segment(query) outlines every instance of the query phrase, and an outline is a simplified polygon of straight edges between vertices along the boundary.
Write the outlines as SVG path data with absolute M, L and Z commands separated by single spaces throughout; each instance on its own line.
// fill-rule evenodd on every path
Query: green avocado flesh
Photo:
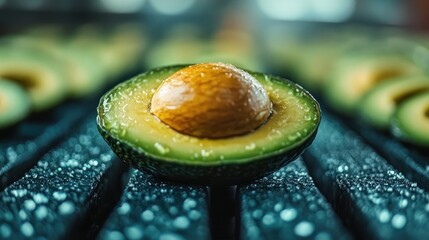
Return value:
M 80 97 L 87 96 L 93 94 L 97 91 L 102 87 L 104 83 L 105 73 L 103 72 L 103 68 L 99 60 L 92 52 L 79 48 L 71 46 L 64 46 L 59 52 L 59 56 L 65 61 L 67 68 L 67 72 L 70 77 L 69 88 L 70 86 L 70 94 L 74 97 Z
M 32 104 L 32 108 L 37 111 L 44 110 L 55 105 L 64 99 L 67 94 L 67 80 L 65 77 L 62 66 L 54 59 L 50 58 L 38 50 L 32 49 L 15 49 L 4 46 L 0 48 L 0 77 L 5 78 L 18 83 L 28 91 Z
M 409 75 L 420 75 L 424 72 L 410 61 L 397 56 L 381 56 L 367 55 L 369 56 L 349 57 L 338 62 L 328 79 L 324 89 L 324 96 L 331 107 L 340 112 L 351 114 L 356 110 L 357 105 L 362 96 L 370 89 L 380 83 L 397 77 Z
M 169 179 L 204 184 L 235 184 L 267 175 L 298 156 L 312 141 L 316 133 L 321 117 L 319 105 L 310 94 L 299 86 L 289 81 L 258 73 L 249 72 L 263 85 L 273 104 L 273 112 L 269 120 L 262 126 L 248 134 L 220 139 L 197 138 L 179 133 L 163 123 L 149 112 L 151 97 L 163 80 L 177 71 L 187 66 L 183 65 L 156 69 L 142 74 L 117 86 L 102 97 L 98 109 L 98 125 L 100 132 L 113 149 L 121 158 L 139 168 Z
M 412 78 L 406 77 L 394 79 L 380 84 L 369 91 L 362 99 L 359 103 L 359 112 L 363 119 L 365 120 L 375 127 L 384 128 L 388 128 L 391 117 L 399 104 L 408 98 L 421 92 L 428 91 L 429 93 L 429 78 L 424 76 L 420 77 L 414 77 Z
M 30 108 L 31 103 L 27 93 L 23 88 L 14 82 L 4 79 L 0 79 L 0 129 L 10 126 L 16 123 L 21 120 L 29 114 Z
M 391 130 L 394 135 L 406 141 L 422 146 L 429 146 L 429 92 L 425 92 L 416 95 L 408 99 L 399 105 L 392 119 L 391 124 Z

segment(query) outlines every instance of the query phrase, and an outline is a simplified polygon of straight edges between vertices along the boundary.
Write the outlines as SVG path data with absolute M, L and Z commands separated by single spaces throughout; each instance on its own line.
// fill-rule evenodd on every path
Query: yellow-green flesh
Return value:
M 22 86 L 28 91 L 32 104 L 33 110 L 43 110 L 55 105 L 65 98 L 67 91 L 67 81 L 65 74 L 61 65 L 47 55 L 46 56 L 39 52 L 27 49 L 13 49 L 2 47 L 0 50 L 0 77 L 9 79 L 16 82 Z
M 407 77 L 394 79 L 380 84 L 369 91 L 362 99 L 359 103 L 359 112 L 362 117 L 371 124 L 377 127 L 383 128 L 388 127 L 391 118 L 398 104 L 410 97 L 424 91 L 429 91 L 429 78 L 424 76 L 416 77 L 411 78 Z
M 328 78 L 328 80 L 324 88 L 324 94 L 328 103 L 337 110 L 346 113 L 353 113 L 357 106 L 357 103 L 366 92 L 373 87 L 382 82 L 393 78 L 402 76 L 422 74 L 423 71 L 416 66 L 410 61 L 399 57 L 389 56 L 363 56 L 346 58 L 339 61 L 334 67 L 332 73 Z
M 262 126 L 252 132 L 240 136 L 218 139 L 205 139 L 188 136 L 177 132 L 160 121 L 149 112 L 149 104 L 154 93 L 163 80 L 185 66 L 179 66 L 148 72 L 119 85 L 106 94 L 100 101 L 98 124 L 117 139 L 128 145 L 153 157 L 172 162 L 206 165 L 243 162 L 261 158 L 289 150 L 299 145 L 306 140 L 315 132 L 320 120 L 320 112 L 313 98 L 305 91 L 293 83 L 281 81 L 275 78 L 256 73 L 251 73 L 264 87 L 272 101 L 274 110 L 269 120 Z
M 106 77 L 104 72 L 103 74 L 103 68 L 97 57 L 93 55 L 92 51 L 87 51 L 84 49 L 71 46 L 63 46 L 61 52 L 61 56 L 64 60 L 68 67 L 67 72 L 69 76 L 70 82 L 69 82 L 71 94 L 75 97 L 80 97 L 89 95 L 94 93 L 102 87 L 104 83 L 103 81 Z
M 399 137 L 419 145 L 429 146 L 429 92 L 425 92 L 427 93 L 422 93 L 411 98 L 406 101 L 399 106 L 392 120 L 392 130 L 393 134 Z

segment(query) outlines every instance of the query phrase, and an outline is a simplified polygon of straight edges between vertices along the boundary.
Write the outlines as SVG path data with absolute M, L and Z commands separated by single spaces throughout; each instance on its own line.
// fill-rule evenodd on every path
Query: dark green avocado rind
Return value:
M 118 156 L 118 157 L 132 166 L 142 171 L 167 180 L 194 184 L 209 185 L 231 185 L 244 184 L 253 180 L 261 178 L 270 174 L 294 160 L 304 152 L 307 147 L 311 145 L 317 133 L 317 129 L 301 144 L 287 151 L 278 153 L 269 157 L 257 160 L 241 163 L 233 163 L 208 166 L 204 165 L 180 164 L 176 162 L 164 161 L 162 159 L 149 155 L 137 148 L 132 147 L 130 144 L 125 143 L 111 135 L 98 124 L 98 130 L 108 144 Z
M 271 81 L 285 82 L 292 85 L 301 91 L 317 111 L 318 118 L 312 131 L 308 133 L 305 137 L 286 147 L 271 152 L 261 156 L 255 156 L 244 161 L 216 162 L 203 164 L 200 162 L 188 162 L 172 161 L 162 156 L 155 155 L 129 142 L 110 132 L 103 127 L 102 119 L 97 118 L 97 125 L 100 133 L 113 150 L 121 159 L 138 169 L 156 176 L 169 180 L 188 183 L 208 185 L 233 185 L 245 183 L 268 175 L 283 166 L 297 158 L 312 142 L 316 135 L 321 118 L 321 112 L 318 102 L 305 90 L 300 86 L 288 80 L 270 76 L 264 75 L 271 78 Z M 190 65 L 179 65 L 175 66 L 157 68 L 142 74 L 133 79 L 138 78 L 146 74 L 150 75 L 159 71 L 170 69 L 181 69 Z M 115 90 L 115 88 L 108 92 L 102 97 L 98 108 L 99 116 L 102 111 L 102 101 L 105 97 Z M 261 74 L 249 71 L 247 71 L 251 74 Z

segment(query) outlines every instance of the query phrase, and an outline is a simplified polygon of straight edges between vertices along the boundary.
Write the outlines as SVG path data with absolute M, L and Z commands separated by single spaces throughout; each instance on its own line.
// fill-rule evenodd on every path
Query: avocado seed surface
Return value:
M 267 93 L 260 83 L 250 74 L 232 65 L 220 63 L 202 63 L 183 68 L 164 80 L 153 96 L 151 102 L 151 112 L 163 122 L 177 131 L 187 135 L 202 138 L 221 138 L 247 134 L 267 122 L 272 110 L 272 104 Z

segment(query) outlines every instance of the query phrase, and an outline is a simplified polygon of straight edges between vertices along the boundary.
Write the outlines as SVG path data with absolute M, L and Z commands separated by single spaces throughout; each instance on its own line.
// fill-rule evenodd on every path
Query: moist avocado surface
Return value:
M 359 104 L 359 112 L 363 119 L 370 123 L 372 125 L 379 128 L 388 128 L 390 120 L 398 105 L 412 96 L 425 91 L 429 92 L 429 78 L 424 76 L 420 77 L 412 77 L 414 78 L 405 77 L 394 79 L 380 84 L 375 87 L 365 94 Z
M 424 92 L 411 97 L 399 105 L 396 111 L 393 116 L 391 123 L 391 130 L 394 135 L 406 141 L 422 146 L 429 146 L 429 92 Z
M 268 121 L 263 125 L 249 133 L 237 136 L 214 139 L 193 137 L 178 132 L 168 126 L 150 113 L 150 103 L 153 95 L 164 79 L 186 66 L 182 65 L 156 69 L 142 74 L 117 86 L 103 96 L 98 107 L 98 126 L 100 131 L 115 152 L 122 158 L 137 167 L 169 179 L 204 184 L 235 184 L 264 176 L 274 171 L 279 167 L 294 159 L 310 144 L 316 133 L 321 115 L 318 104 L 310 94 L 299 86 L 289 81 L 258 73 L 249 73 L 259 81 L 267 92 L 273 105 L 273 111 Z

